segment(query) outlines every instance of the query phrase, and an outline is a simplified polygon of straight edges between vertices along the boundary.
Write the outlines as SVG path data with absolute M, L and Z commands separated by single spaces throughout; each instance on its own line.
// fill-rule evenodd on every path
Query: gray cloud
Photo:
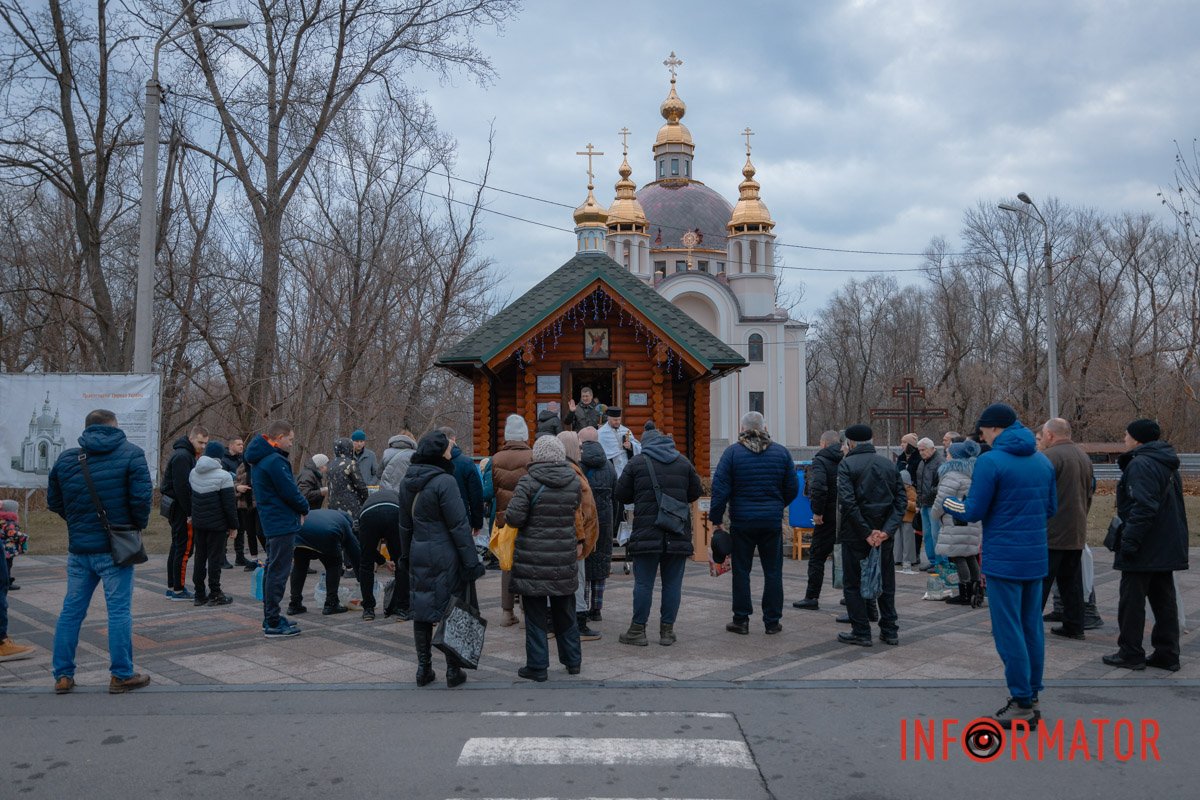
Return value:
M 780 242 L 836 248 L 920 252 L 933 236 L 944 235 L 953 248 L 964 208 L 1025 192 L 1111 213 L 1127 210 L 1161 213 L 1155 192 L 1171 178 L 1175 139 L 1188 140 L 1200 130 L 1200 105 L 1185 76 L 1200 74 L 1200 51 L 1192 41 L 1200 23 L 1200 6 L 1187 2 L 860 2 L 818 3 L 608 3 L 598 10 L 561 2 L 531 2 L 501 36 L 481 39 L 499 74 L 493 85 L 481 89 L 461 79 L 428 91 L 443 125 L 459 138 L 458 174 L 472 177 L 483 163 L 489 121 L 497 128 L 492 184 L 575 206 L 585 197 L 584 161 L 573 154 L 590 141 L 607 154 L 597 163 L 597 197 L 610 203 L 620 157 L 619 128 L 631 127 L 630 160 L 639 185 L 651 179 L 650 146 L 662 121 L 657 111 L 669 85 L 662 59 L 673 49 L 684 59 L 678 85 L 697 146 L 695 176 L 733 201 L 745 153 L 738 132 L 747 125 L 754 129 L 754 159 Z M 489 215 L 489 252 L 509 278 L 505 285 L 518 294 L 571 256 L 574 236 Z M 917 257 L 862 256 L 782 248 L 786 265 L 800 267 L 912 268 L 921 264 Z M 491 193 L 492 209 L 570 229 L 570 209 Z M 809 311 L 815 311 L 848 275 L 788 272 L 789 281 L 807 284 Z

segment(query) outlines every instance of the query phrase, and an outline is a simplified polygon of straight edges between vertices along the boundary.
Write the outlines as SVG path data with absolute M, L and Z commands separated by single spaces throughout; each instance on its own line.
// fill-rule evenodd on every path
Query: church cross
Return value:
M 751 151 L 750 137 L 755 133 L 747 126 L 741 134 L 746 137 L 747 155 L 749 158 Z
M 628 137 L 631 132 L 627 127 L 623 127 L 618 133 L 622 137 L 623 143 L 623 153 L 626 157 L 628 153 Z
M 663 63 L 669 70 L 671 74 L 671 80 L 673 84 L 676 80 L 676 73 L 677 67 L 682 66 L 684 62 L 676 57 L 676 55 L 673 50 L 667 60 L 666 58 Z
M 589 189 L 593 188 L 592 184 L 594 179 L 593 166 L 592 161 L 594 156 L 601 156 L 605 154 L 599 151 L 595 151 L 593 144 L 588 143 L 584 151 L 577 151 L 576 155 L 587 156 L 588 160 L 588 167 Z
M 945 418 L 949 416 L 946 408 L 915 407 L 914 400 L 926 398 L 926 387 L 916 386 L 912 377 L 905 377 L 902 385 L 892 387 L 891 396 L 902 399 L 902 408 L 870 408 L 869 412 L 872 419 L 890 419 L 903 420 L 906 432 L 914 431 L 914 421 Z

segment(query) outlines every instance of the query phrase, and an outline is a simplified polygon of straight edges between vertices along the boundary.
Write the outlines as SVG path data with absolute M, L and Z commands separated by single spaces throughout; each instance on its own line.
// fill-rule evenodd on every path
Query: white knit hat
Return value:
M 524 418 L 516 414 L 512 414 L 507 417 L 505 425 L 504 437 L 505 441 L 516 441 L 527 442 L 529 438 L 529 431 L 528 426 Z
M 566 456 L 564 444 L 555 436 L 544 434 L 537 439 L 533 447 L 532 462 L 565 462 Z
M 319 453 L 314 455 L 312 459 L 315 466 L 321 468 L 327 465 L 329 461 L 328 455 Z

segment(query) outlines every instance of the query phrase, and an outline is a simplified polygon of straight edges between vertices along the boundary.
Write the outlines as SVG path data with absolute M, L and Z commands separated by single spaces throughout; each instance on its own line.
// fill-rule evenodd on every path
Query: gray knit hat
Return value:
M 539 437 L 532 448 L 532 462 L 540 462 L 561 463 L 566 461 L 566 456 L 564 444 L 554 436 L 547 434 Z
M 512 414 L 507 417 L 505 425 L 504 436 L 505 441 L 514 441 L 527 442 L 529 438 L 529 431 L 528 426 L 524 418 L 516 414 Z

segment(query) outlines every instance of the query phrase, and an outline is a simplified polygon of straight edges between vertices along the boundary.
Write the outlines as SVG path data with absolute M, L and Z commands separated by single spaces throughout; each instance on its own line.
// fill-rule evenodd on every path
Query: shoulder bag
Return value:
M 81 469 L 99 519 L 109 538 L 112 559 L 115 566 L 122 567 L 145 563 L 148 559 L 143 543 L 141 530 L 133 526 L 111 524 L 93 482 L 86 453 L 81 450 L 78 457 Z
M 688 504 L 662 492 L 650 458 L 647 456 L 643 458 L 652 483 L 658 508 L 655 525 L 669 534 L 680 536 L 686 535 L 688 528 L 690 516 L 690 508 Z

